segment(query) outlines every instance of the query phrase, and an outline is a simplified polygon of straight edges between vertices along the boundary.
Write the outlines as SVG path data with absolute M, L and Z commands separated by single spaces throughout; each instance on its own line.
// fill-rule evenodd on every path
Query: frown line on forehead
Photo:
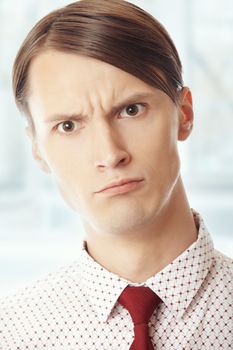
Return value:
M 113 115 L 122 108 L 132 103 L 139 103 L 144 101 L 141 99 L 151 98 L 155 96 L 155 92 L 138 92 L 133 94 L 132 94 L 119 103 L 111 107 L 111 110 L 107 112 L 108 117 L 109 116 Z M 46 122 L 44 123 L 49 123 L 61 120 L 64 120 L 64 118 L 70 119 L 80 117 L 85 118 L 89 117 L 88 116 L 78 112 L 70 113 L 66 111 L 62 112 L 56 112 L 50 115 L 45 117 L 44 121 Z

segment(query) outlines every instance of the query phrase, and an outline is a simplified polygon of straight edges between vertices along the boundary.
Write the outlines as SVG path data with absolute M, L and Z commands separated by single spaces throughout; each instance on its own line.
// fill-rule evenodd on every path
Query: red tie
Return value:
M 152 343 L 149 336 L 149 330 L 148 323 L 151 316 L 154 310 L 158 306 L 160 299 L 150 288 L 141 286 L 142 287 L 138 287 L 128 286 L 124 290 L 118 299 L 119 303 L 123 305 L 129 312 L 133 321 L 134 325 L 134 333 L 135 337 L 133 342 L 129 350 L 154 350 Z

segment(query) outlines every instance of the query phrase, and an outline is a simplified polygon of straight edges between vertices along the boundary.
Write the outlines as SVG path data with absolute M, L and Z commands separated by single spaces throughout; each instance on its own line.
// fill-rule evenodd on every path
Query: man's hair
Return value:
M 17 107 L 26 117 L 33 128 L 33 123 L 27 100 L 30 90 L 28 78 L 28 74 L 31 62 L 38 54 L 49 49 L 91 57 L 113 65 L 133 75 L 148 84 L 163 91 L 176 103 L 178 102 L 178 91 L 183 87 L 182 74 L 182 66 L 178 53 L 172 40 L 163 26 L 153 17 L 148 13 L 135 5 L 123 0 L 80 0 L 51 12 L 40 20 L 36 24 L 30 31 L 23 42 L 17 54 L 13 67 L 13 75 L 12 79 L 13 91 Z

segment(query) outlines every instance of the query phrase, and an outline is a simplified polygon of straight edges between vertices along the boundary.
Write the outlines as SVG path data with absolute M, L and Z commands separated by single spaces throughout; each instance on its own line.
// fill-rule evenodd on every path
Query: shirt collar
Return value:
M 86 242 L 84 241 L 79 261 L 78 262 L 78 268 L 81 275 L 81 281 L 88 298 L 99 318 L 101 322 L 106 322 L 112 310 L 120 295 L 127 285 L 145 285 L 151 288 L 160 298 L 171 311 L 176 315 L 177 319 L 181 317 L 198 291 L 210 268 L 212 261 L 214 249 L 212 240 L 199 213 L 192 209 L 193 214 L 197 227 L 199 227 L 197 240 L 179 256 L 157 274 L 151 277 L 144 284 L 133 283 L 109 271 L 96 262 L 88 253 L 86 249 Z
M 94 260 L 88 253 L 86 249 L 86 242 L 84 241 L 79 261 L 78 262 L 78 268 L 81 275 L 81 283 L 83 286 L 84 291 L 98 316 L 100 321 L 106 322 L 117 300 L 122 292 L 126 287 L 129 283 L 128 281 L 107 270 Z
M 171 311 L 176 315 L 176 319 L 180 319 L 198 291 L 207 275 L 211 267 L 214 255 L 214 249 L 213 242 L 209 234 L 199 213 L 192 209 L 193 214 L 196 225 L 198 228 L 198 238 L 193 244 L 161 271 L 147 280 L 146 284 L 154 291 Z

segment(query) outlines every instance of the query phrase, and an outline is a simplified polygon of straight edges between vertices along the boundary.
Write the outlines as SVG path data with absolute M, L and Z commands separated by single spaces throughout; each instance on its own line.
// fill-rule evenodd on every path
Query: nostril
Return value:
M 129 154 L 126 151 L 122 150 L 116 150 L 110 154 L 106 155 L 106 158 L 104 154 L 103 153 L 101 157 L 100 155 L 100 160 L 96 161 L 95 163 L 98 168 L 114 168 L 120 165 L 125 165 L 129 163 L 130 159 L 131 159 Z

